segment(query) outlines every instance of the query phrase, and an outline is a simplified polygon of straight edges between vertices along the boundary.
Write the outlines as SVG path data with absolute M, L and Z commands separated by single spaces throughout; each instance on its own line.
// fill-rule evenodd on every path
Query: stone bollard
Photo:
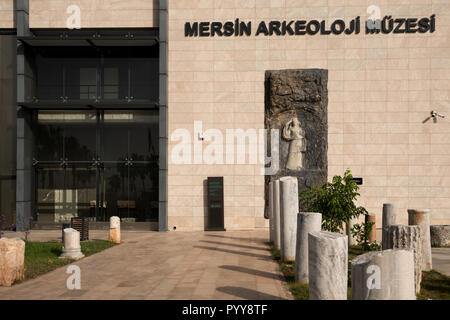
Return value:
M 0 238 L 0 286 L 10 286 L 17 280 L 24 280 L 24 265 L 25 243 L 23 240 L 16 238 L 11 239 L 7 238 Z
M 59 258 L 68 258 L 77 260 L 83 258 L 84 256 L 81 251 L 80 242 L 80 233 L 76 230 L 72 228 L 66 228 L 68 229 L 64 229 L 64 245 L 62 253 Z
M 408 250 L 386 250 L 384 251 L 377 251 L 371 252 L 358 256 L 351 261 L 351 278 L 352 300 L 416 300 L 414 285 L 414 263 L 413 252 Z
M 120 218 L 116 216 L 112 216 L 111 218 L 110 216 L 110 241 L 117 244 L 120 244 L 121 240 L 120 222 Z
M 408 209 L 408 225 L 417 225 L 421 227 L 422 237 L 421 236 L 422 244 L 422 258 L 423 260 L 422 265 L 423 271 L 430 271 L 432 268 L 431 238 L 430 235 L 430 213 L 428 209 L 420 210 Z
M 376 240 L 376 215 L 369 214 L 365 216 L 365 221 L 366 223 L 371 222 L 373 222 L 372 228 L 370 233 L 369 236 L 369 241 L 370 243 L 374 243 Z
M 297 216 L 297 228 L 295 268 L 295 281 L 299 283 L 308 283 L 309 279 L 308 270 L 308 234 L 311 232 L 321 231 L 322 217 L 322 213 L 299 213 Z
M 385 203 L 387 204 L 383 204 L 382 219 L 382 241 L 383 241 L 385 229 L 387 226 L 396 224 L 396 221 L 395 208 L 393 204 L 389 204 Z
M 348 254 L 348 239 L 346 235 L 323 231 L 309 233 L 308 239 L 309 291 L 309 300 L 347 300 Z
M 295 260 L 295 256 L 296 250 L 295 250 L 297 234 L 297 216 L 299 209 L 298 182 L 297 178 L 293 177 L 284 177 L 280 179 L 280 217 L 281 223 L 280 234 L 281 246 L 280 255 L 282 260 L 288 260 L 292 261 Z
M 450 225 L 434 225 L 430 226 L 430 231 L 431 245 L 436 247 L 449 246 L 450 246 Z
M 25 277 L 24 270 L 25 272 L 25 266 L 24 262 L 25 254 L 25 242 L 21 239 L 17 238 L 13 238 L 14 243 L 17 249 L 16 252 L 16 259 L 17 263 L 16 272 L 16 280 L 23 280 Z
M 355 221 L 356 220 L 352 219 L 345 225 L 346 227 L 346 233 L 348 237 L 348 245 L 350 246 L 357 245 L 357 243 L 356 239 L 352 236 L 351 231 L 355 223 Z
M 274 228 L 274 244 L 276 249 L 279 250 L 281 249 L 281 230 L 280 209 L 280 181 L 275 179 L 274 184 L 274 200 L 273 204 Z
M 275 231 L 274 224 L 274 216 L 273 214 L 274 210 L 273 205 L 274 207 L 274 182 L 272 181 L 270 182 L 269 183 L 268 193 L 269 199 L 269 206 L 268 210 L 269 216 L 269 236 L 270 242 L 274 243 L 275 236 L 274 235 Z
M 385 227 L 384 233 L 382 241 L 382 246 L 383 250 L 392 249 L 402 249 L 409 250 L 413 251 L 414 257 L 414 267 L 415 287 L 416 293 L 420 293 L 420 286 L 422 278 L 422 239 L 421 228 L 418 226 L 392 225 Z

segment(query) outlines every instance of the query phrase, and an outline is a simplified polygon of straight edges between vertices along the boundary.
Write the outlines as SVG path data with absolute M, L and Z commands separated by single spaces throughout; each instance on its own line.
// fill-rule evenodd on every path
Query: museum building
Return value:
M 382 203 L 393 203 L 397 209 L 398 223 L 407 223 L 407 209 L 431 209 L 431 224 L 450 224 L 450 8 L 448 0 L 219 0 L 140 0 L 118 1 L 62 0 L 0 0 L 0 228 L 57 228 L 74 217 L 88 217 L 91 228 L 106 228 L 111 216 L 119 216 L 125 229 L 156 230 L 238 230 L 267 228 L 267 186 L 269 181 L 286 175 L 297 176 L 300 190 L 321 184 L 349 168 L 361 188 L 358 203 L 377 216 L 377 226 L 381 225 Z

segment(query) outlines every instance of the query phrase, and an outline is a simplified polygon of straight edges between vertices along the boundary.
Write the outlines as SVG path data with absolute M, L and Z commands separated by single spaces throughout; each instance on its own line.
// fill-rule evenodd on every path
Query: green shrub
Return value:
M 355 224 L 350 231 L 352 235 L 356 240 L 359 246 L 360 245 L 364 250 L 365 251 L 375 251 L 380 250 L 380 246 L 375 240 L 374 244 L 369 242 L 369 237 L 372 230 L 373 226 L 376 223 L 372 222 L 366 222 L 359 224 Z
M 346 170 L 343 177 L 339 176 L 334 176 L 331 183 L 327 182 L 321 187 L 314 186 L 309 190 L 303 190 L 300 194 L 300 201 L 307 211 L 314 212 L 318 212 L 322 213 L 322 229 L 333 232 L 338 232 L 342 229 L 343 224 L 362 214 L 369 214 L 364 207 L 356 206 L 355 201 L 360 194 L 358 192 L 359 188 L 357 184 L 352 181 L 353 177 L 350 170 Z

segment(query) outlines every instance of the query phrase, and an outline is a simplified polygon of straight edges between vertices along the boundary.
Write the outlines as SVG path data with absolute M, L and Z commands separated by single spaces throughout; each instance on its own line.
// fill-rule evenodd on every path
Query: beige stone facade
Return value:
M 364 178 L 359 202 L 377 216 L 377 225 L 381 225 L 382 203 L 390 202 L 398 207 L 399 223 L 407 223 L 407 208 L 430 208 L 432 224 L 450 224 L 450 51 L 450 9 L 448 0 L 362 0 L 251 0 L 243 1 L 227 0 L 215 1 L 171 0 L 169 5 L 169 156 L 176 142 L 170 141 L 170 134 L 179 127 L 193 130 L 193 121 L 203 121 L 203 130 L 214 128 L 224 131 L 228 128 L 264 128 L 264 74 L 266 70 L 316 68 L 328 69 L 329 178 L 350 168 L 355 176 Z M 205 209 L 203 182 L 209 176 L 224 176 L 225 206 L 225 229 L 259 228 L 268 226 L 263 217 L 264 207 L 264 177 L 259 174 L 261 165 L 175 165 L 169 158 L 168 195 L 168 210 L 169 228 L 176 226 L 178 230 L 203 230 Z M 379 5 L 382 19 L 385 15 L 404 18 L 436 16 L 436 31 L 432 33 L 366 35 L 363 28 L 358 35 L 254 36 L 233 37 L 184 37 L 185 22 L 220 21 L 233 21 L 237 18 L 252 22 L 255 30 L 260 21 L 314 19 L 331 21 L 339 18 L 349 21 L 360 15 L 363 27 L 368 16 L 366 12 L 369 5 Z M 448 117 L 435 122 L 422 123 L 434 108 Z
M 263 228 L 269 226 L 264 217 L 264 176 L 260 174 L 262 164 L 175 164 L 169 156 L 177 143 L 169 138 L 176 129 L 189 129 L 193 141 L 199 139 L 193 134 L 194 121 L 202 121 L 203 130 L 217 129 L 224 133 L 229 129 L 264 129 L 264 75 L 266 70 L 320 68 L 328 70 L 328 149 L 329 179 L 349 168 L 355 176 L 364 178 L 359 203 L 377 215 L 377 226 L 381 225 L 382 204 L 389 202 L 396 205 L 401 223 L 407 223 L 407 208 L 431 208 L 431 224 L 450 224 L 450 6 L 447 0 L 169 0 L 168 120 L 169 124 L 168 211 L 169 229 L 186 230 L 203 230 L 206 211 L 204 182 L 208 176 L 224 176 L 225 228 L 229 230 Z M 30 28 L 67 28 L 67 8 L 73 4 L 80 8 L 82 28 L 151 28 L 159 26 L 158 0 L 30 0 Z M 341 18 L 347 22 L 361 16 L 362 33 L 348 35 L 254 36 L 259 21 L 314 19 L 330 21 Z M 365 35 L 364 23 L 368 16 L 367 10 L 372 4 L 380 7 L 382 16 L 423 18 L 436 14 L 436 31 L 431 33 Z M 253 24 L 252 36 L 230 37 L 184 37 L 185 22 L 232 21 L 237 18 Z M 0 28 L 14 28 L 13 0 L 0 0 Z M 448 118 L 422 123 L 436 109 Z M 209 142 L 203 142 L 203 150 Z
M 0 0 L 0 28 L 5 28 L 10 29 L 14 28 L 14 0 Z
M 30 10 L 30 28 L 67 28 L 66 20 L 72 15 L 66 11 L 69 7 L 74 5 L 79 7 L 81 16 L 81 28 L 121 28 L 158 27 L 158 16 L 159 0 L 98 0 L 94 1 L 90 0 L 29 0 Z

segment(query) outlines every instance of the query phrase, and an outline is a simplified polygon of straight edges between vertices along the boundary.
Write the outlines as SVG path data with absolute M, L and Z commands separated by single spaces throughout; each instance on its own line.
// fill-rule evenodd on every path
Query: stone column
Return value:
M 365 222 L 373 222 L 373 225 L 371 231 L 369 235 L 369 241 L 370 243 L 374 243 L 376 240 L 376 215 L 370 214 L 369 214 L 365 216 Z
M 116 216 L 112 216 L 111 218 L 110 216 L 110 240 L 111 242 L 119 244 L 121 241 L 120 219 L 120 218 Z
M 384 233 L 382 241 L 382 246 L 383 250 L 392 249 L 402 249 L 409 250 L 413 251 L 414 255 L 414 265 L 415 283 L 416 293 L 420 293 L 420 286 L 422 278 L 422 241 L 421 228 L 418 226 L 390 225 L 385 227 L 383 231 Z
M 352 300 L 416 300 L 414 285 L 414 260 L 412 251 L 404 250 L 386 250 L 384 251 L 375 251 L 360 255 L 353 259 L 351 263 L 351 274 Z
M 382 242 L 383 240 L 385 231 L 385 227 L 396 224 L 396 221 L 395 208 L 393 204 L 383 204 L 382 219 Z
M 383 208 L 382 225 L 384 227 L 390 225 L 395 225 L 396 223 L 395 206 L 392 204 L 383 204 Z
M 274 200 L 273 204 L 274 230 L 274 244 L 276 249 L 279 250 L 281 249 L 281 234 L 280 201 L 280 182 L 279 180 L 275 180 L 273 186 L 274 184 Z
M 348 237 L 348 245 L 350 246 L 357 245 L 357 243 L 356 239 L 352 236 L 351 231 L 352 228 L 355 223 L 355 219 L 351 219 L 347 224 L 346 222 L 346 233 Z
M 297 216 L 299 209 L 298 182 L 296 177 L 284 177 L 280 179 L 280 215 L 281 225 L 280 232 L 281 246 L 280 255 L 282 260 L 295 260 L 295 252 L 297 232 Z
M 269 216 L 269 232 L 270 242 L 274 243 L 275 236 L 274 219 L 274 214 L 273 216 L 274 208 L 274 204 L 273 206 L 274 198 L 274 183 L 272 180 L 269 184 L 268 192 L 269 198 L 269 206 L 268 210 Z
M 309 300 L 347 300 L 348 254 L 348 239 L 346 235 L 323 231 L 309 233 L 308 239 L 309 291 Z
M 309 279 L 308 270 L 308 233 L 313 232 L 321 231 L 322 217 L 322 213 L 299 213 L 297 216 L 297 228 L 295 268 L 295 281 L 299 283 L 308 283 Z
M 430 212 L 428 209 L 420 210 L 408 209 L 408 225 L 417 225 L 421 227 L 422 237 L 422 256 L 423 262 L 422 267 L 424 271 L 430 271 L 432 268 L 431 238 L 430 235 Z
M 17 280 L 24 280 L 24 263 L 25 243 L 23 240 L 16 238 L 12 239 L 4 238 L 0 238 L 0 286 L 10 286 Z
M 76 230 L 72 228 L 66 228 L 68 229 L 64 229 L 64 245 L 62 253 L 59 258 L 68 258 L 77 260 L 83 258 L 84 256 L 81 251 L 80 240 L 80 233 Z

